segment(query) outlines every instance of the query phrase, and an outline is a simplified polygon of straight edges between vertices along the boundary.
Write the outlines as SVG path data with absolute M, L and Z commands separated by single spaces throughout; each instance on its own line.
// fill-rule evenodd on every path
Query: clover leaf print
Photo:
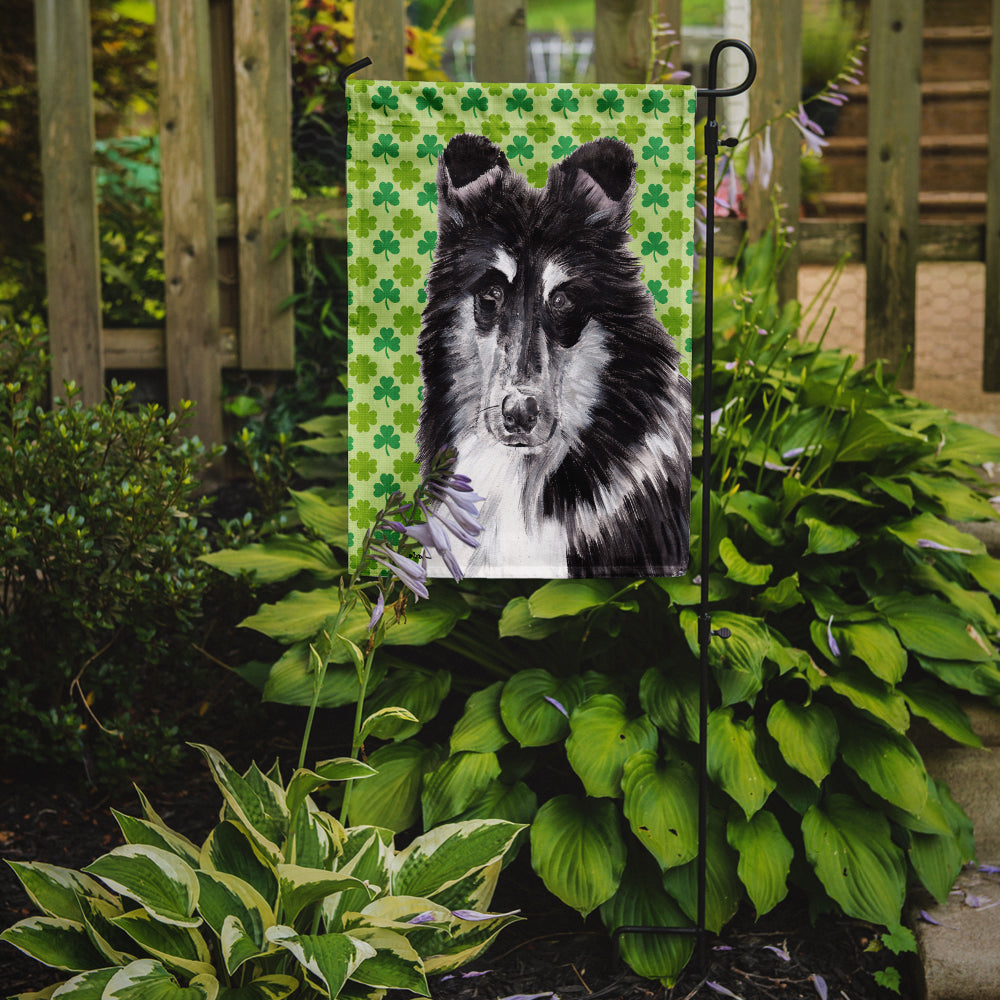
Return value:
M 385 449 L 387 456 L 390 449 L 398 449 L 400 446 L 400 438 L 392 425 L 381 425 L 379 433 L 375 435 L 373 443 L 375 448 L 380 449 Z
M 678 240 L 692 228 L 692 221 L 687 214 L 678 210 L 673 210 L 665 218 L 662 225 L 663 231 L 667 234 L 670 239 Z
M 428 182 L 423 185 L 421 190 L 417 196 L 417 202 L 418 206 L 425 207 L 431 206 L 436 207 L 438 200 L 436 183 L 432 182 Z
M 474 118 L 478 118 L 478 112 L 480 111 L 485 113 L 488 109 L 489 104 L 488 99 L 480 88 L 469 88 L 466 92 L 461 101 L 461 111 L 472 111 Z
M 528 141 L 527 136 L 514 136 L 512 144 L 507 146 L 506 152 L 509 160 L 517 159 L 519 165 L 523 165 L 523 159 L 532 159 L 534 156 L 534 147 Z
M 376 158 L 381 157 L 387 165 L 389 157 L 396 158 L 399 154 L 399 147 L 398 143 L 394 141 L 393 136 L 389 134 L 379 134 L 377 141 L 373 144 L 371 155 Z
M 348 177 L 357 188 L 365 191 L 376 178 L 376 171 L 373 165 L 365 161 L 352 161 L 347 173 Z
M 605 89 L 602 96 L 596 101 L 596 109 L 599 114 L 608 114 L 609 118 L 613 118 L 615 112 L 622 113 L 624 110 L 624 102 L 615 89 Z
M 412 306 L 406 305 L 393 315 L 393 325 L 403 338 L 415 335 L 420 330 L 421 320 L 420 313 Z
M 402 161 L 398 166 L 393 169 L 393 180 L 401 189 L 406 190 L 413 188 L 417 181 L 421 180 L 422 174 L 420 168 L 410 161 Z
M 391 207 L 398 206 L 400 201 L 400 193 L 395 188 L 391 182 L 380 182 L 378 191 L 372 194 L 372 204 L 376 207 L 384 205 L 387 213 Z
M 571 141 L 573 140 L 567 135 L 562 135 L 552 149 L 552 159 L 560 159 L 570 154 L 579 147 Z
M 423 270 L 411 257 L 405 257 L 393 266 L 393 274 L 403 287 L 409 287 L 413 285 L 420 276 Z
M 690 325 L 691 319 L 689 314 L 677 306 L 673 306 L 661 317 L 661 321 L 666 329 L 675 337 L 680 337 L 684 329 Z
M 408 239 L 417 233 L 422 225 L 422 221 L 411 208 L 405 208 L 393 218 L 393 224 L 396 230 L 403 238 Z
M 645 135 L 646 127 L 644 123 L 639 120 L 638 116 L 634 115 L 627 115 L 617 126 L 617 134 L 623 141 L 630 144 L 634 144 Z
M 391 473 L 382 473 L 379 478 L 378 482 L 373 485 L 373 494 L 376 498 L 385 497 L 387 498 L 399 491 L 399 484 Z
M 392 401 L 398 401 L 400 397 L 400 388 L 391 376 L 382 376 L 379 380 L 379 384 L 373 388 L 373 397 L 376 401 L 380 401 L 384 400 L 387 408 Z
M 384 254 L 388 262 L 389 254 L 398 254 L 400 250 L 400 243 L 393 231 L 385 230 L 381 230 L 373 245 L 373 252 L 376 254 Z
M 440 112 L 443 108 L 443 98 L 437 93 L 436 88 L 430 87 L 424 87 L 414 103 L 418 111 L 424 110 L 430 112 L 436 111 Z
M 655 165 L 659 165 L 659 158 L 668 158 L 670 154 L 668 149 L 664 148 L 664 141 L 662 137 L 654 136 L 650 140 L 642 149 L 642 156 L 643 160 L 648 160 L 652 159 Z
M 373 300 L 376 304 L 385 303 L 385 307 L 389 308 L 390 304 L 399 303 L 401 295 L 400 289 L 396 287 L 395 281 L 391 279 L 381 279 L 379 283 L 379 287 L 372 292 Z
M 388 359 L 390 351 L 397 352 L 400 348 L 400 339 L 395 334 L 393 329 L 388 327 L 384 327 L 379 330 L 379 334 L 374 340 L 372 346 L 373 350 L 384 353 Z
M 690 274 L 690 268 L 677 258 L 671 258 L 666 265 L 661 268 L 661 276 L 671 288 L 680 288 L 689 280 Z
M 673 144 L 683 143 L 690 136 L 692 127 L 690 122 L 678 115 L 674 115 L 662 127 L 663 135 Z
M 601 127 L 590 115 L 581 115 L 579 119 L 572 124 L 572 133 L 578 138 L 581 143 L 586 143 L 598 137 L 601 131 Z
M 359 112 L 351 121 L 349 127 L 351 135 L 358 140 L 362 142 L 367 141 L 369 137 L 373 134 L 377 126 L 375 120 L 365 112 Z
M 378 518 L 379 512 L 375 505 L 370 501 L 366 499 L 361 499 L 350 506 L 349 513 L 349 521 L 354 524 L 359 525 L 365 525 L 375 521 Z
M 350 377 L 359 385 L 367 385 L 378 372 L 378 365 L 374 360 L 366 355 L 356 355 L 350 359 L 348 367 Z
M 398 409 L 396 415 L 396 420 L 398 428 L 405 433 L 410 433 L 416 429 L 419 419 L 419 410 L 411 403 L 403 403 Z M 396 387 L 398 393 L 398 387 Z
M 532 140 L 536 143 L 543 143 L 555 134 L 555 125 L 545 117 L 541 115 L 535 115 L 531 121 L 525 124 L 525 130 Z
M 420 374 L 420 367 L 418 359 L 413 354 L 402 354 L 394 363 L 393 368 L 393 372 L 398 381 L 404 385 L 413 384 Z
M 378 464 L 376 459 L 367 452 L 358 452 L 351 456 L 349 460 L 349 469 L 352 477 L 360 482 L 368 482 L 378 470 Z
M 545 188 L 548 176 L 548 167 L 545 162 L 538 161 L 531 165 L 526 172 L 526 178 L 530 184 L 537 188 Z
M 664 304 L 668 299 L 669 293 L 660 280 L 654 279 L 647 283 L 648 290 L 657 303 Z
M 484 119 L 482 127 L 483 134 L 486 138 L 495 143 L 499 143 L 511 132 L 511 126 L 500 114 L 493 114 Z
M 426 231 L 417 246 L 417 250 L 420 255 L 428 255 L 432 258 L 436 247 L 437 231 Z
M 522 118 L 522 112 L 529 113 L 533 110 L 534 103 L 533 98 L 529 97 L 526 89 L 522 88 L 517 88 L 512 91 L 512 96 L 508 97 L 506 103 L 506 109 L 508 113 L 517 112 L 519 118 Z
M 408 142 L 412 140 L 418 133 L 422 127 L 414 117 L 408 113 L 403 113 L 395 118 L 391 124 L 391 128 L 394 134 L 398 136 L 401 141 Z
M 376 275 L 378 270 L 377 266 L 367 257 L 360 257 L 351 263 L 348 269 L 350 278 L 359 286 L 365 286 L 369 285 Z
M 378 419 L 378 414 L 372 406 L 366 402 L 360 402 L 353 407 L 349 412 L 349 422 L 354 425 L 360 433 L 367 433 L 376 423 Z
M 416 480 L 419 469 L 415 454 L 412 452 L 405 451 L 400 453 L 398 457 L 394 459 L 393 466 L 394 473 L 403 481 Z
M 365 239 L 375 230 L 378 221 L 375 215 L 366 208 L 361 208 L 356 211 L 352 212 L 349 217 L 349 228 L 353 230 L 360 238 Z
M 680 192 L 690 183 L 691 175 L 691 171 L 686 168 L 681 164 L 675 162 L 670 164 L 667 169 L 663 174 L 662 178 L 664 182 L 672 192 Z
M 562 112 L 564 118 L 568 118 L 568 113 L 571 112 L 575 113 L 579 111 L 579 99 L 573 95 L 573 91 L 568 89 L 562 89 L 557 92 L 557 96 L 551 101 L 551 108 L 554 113 Z
M 645 215 L 640 213 L 637 209 L 633 209 L 630 214 L 630 231 L 634 236 L 641 233 L 645 232 L 646 226 L 646 220 Z
M 668 254 L 669 248 L 662 233 L 655 232 L 650 234 L 641 244 L 641 253 L 645 256 L 652 256 L 655 262 L 658 254 Z
M 653 90 L 642 102 L 642 110 L 644 114 L 648 114 L 652 113 L 654 117 L 658 119 L 658 113 L 662 111 L 666 112 L 669 108 L 669 101 L 662 91 L 658 90 Z
M 436 127 L 436 131 L 443 141 L 448 142 L 456 135 L 463 133 L 467 131 L 467 127 L 464 121 L 460 120 L 455 114 L 448 113 L 439 121 Z
M 354 328 L 360 336 L 366 336 L 370 334 L 378 324 L 378 320 L 374 311 L 368 305 L 360 305 L 355 312 L 351 315 L 350 320 Z
M 394 94 L 392 88 L 388 86 L 380 86 L 376 94 L 371 97 L 371 105 L 374 110 L 382 110 L 383 114 L 388 116 L 390 110 L 394 111 L 398 110 L 398 96 Z
M 668 193 L 664 192 L 662 185 L 656 184 L 650 184 L 642 198 L 642 206 L 645 208 L 653 207 L 654 214 L 658 214 L 658 207 L 666 208 L 669 203 L 669 197 Z
M 427 158 L 429 162 L 433 163 L 441 154 L 444 148 L 443 144 L 439 142 L 436 136 L 424 134 L 421 142 L 417 147 L 416 153 L 419 159 Z

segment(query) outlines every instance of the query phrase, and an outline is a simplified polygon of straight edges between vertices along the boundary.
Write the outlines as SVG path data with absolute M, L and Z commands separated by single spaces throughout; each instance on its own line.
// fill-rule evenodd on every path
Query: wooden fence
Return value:
M 54 386 L 75 379 L 87 402 L 101 398 L 107 369 L 166 369 L 169 401 L 188 398 L 198 403 L 196 432 L 206 441 L 222 441 L 221 369 L 278 370 L 293 366 L 293 316 L 281 306 L 292 290 L 291 254 L 275 250 L 287 241 L 296 218 L 307 218 L 312 236 L 343 240 L 347 213 L 343 200 L 313 200 L 284 212 L 291 204 L 289 0 L 157 0 L 157 17 L 166 286 L 166 328 L 112 331 L 101 327 L 87 0 L 36 0 L 51 348 Z M 848 252 L 867 268 L 866 355 L 897 363 L 910 351 L 902 379 L 912 385 L 917 261 L 986 261 L 984 389 L 1000 391 L 1000 41 L 1000 0 L 993 0 L 987 215 L 985 224 L 918 221 L 920 58 L 923 3 L 916 0 L 871 0 L 867 216 L 865 221 L 801 220 L 784 210 L 798 241 L 780 282 L 784 296 L 794 296 L 799 263 L 835 262 Z M 751 128 L 799 102 L 802 0 L 752 0 L 751 40 L 760 69 L 750 96 Z M 651 15 L 680 25 L 681 0 L 595 0 L 594 63 L 598 82 L 643 82 L 648 71 Z M 526 78 L 525 0 L 475 0 L 476 77 L 487 82 Z M 796 207 L 799 202 L 799 135 L 791 125 L 774 131 L 775 171 L 768 190 L 750 190 L 746 223 L 726 219 L 715 245 L 720 256 L 731 255 L 745 227 L 759 235 L 772 217 L 771 198 Z M 393 80 L 405 76 L 405 0 L 356 0 L 356 52 L 373 58 L 368 76 Z

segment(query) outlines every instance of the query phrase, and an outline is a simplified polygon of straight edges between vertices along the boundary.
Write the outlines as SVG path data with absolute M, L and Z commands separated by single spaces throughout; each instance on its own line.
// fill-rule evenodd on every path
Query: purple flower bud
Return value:
M 827 1000 L 828 996 L 828 987 L 823 977 L 817 974 L 813 974 L 811 977 L 815 989 L 821 1000 Z
M 422 924 L 436 921 L 436 914 L 432 911 L 424 911 L 407 921 L 408 924 Z
M 929 539 L 920 538 L 916 541 L 918 547 L 971 555 L 971 550 L 967 549 L 948 546 Z
M 552 705 L 563 715 L 568 718 L 569 714 L 563 705 L 558 700 L 551 696 L 545 695 L 543 699 Z
M 489 913 L 465 909 L 451 910 L 452 915 L 462 920 L 476 922 L 489 920 L 500 917 L 512 916 L 518 914 L 521 910 L 516 910 L 505 913 Z
M 407 558 L 402 556 L 385 546 L 372 546 L 370 551 L 375 562 L 389 570 L 409 589 L 418 597 L 426 598 L 430 595 L 426 587 L 426 571 L 418 564 Z
M 385 603 L 383 593 L 379 589 L 377 601 L 375 605 L 367 627 L 369 632 L 373 631 L 381 619 L 384 612 Z
M 832 628 L 833 615 L 831 614 L 828 621 L 827 636 L 829 648 L 834 657 L 838 658 L 842 655 L 840 648 L 833 635 Z

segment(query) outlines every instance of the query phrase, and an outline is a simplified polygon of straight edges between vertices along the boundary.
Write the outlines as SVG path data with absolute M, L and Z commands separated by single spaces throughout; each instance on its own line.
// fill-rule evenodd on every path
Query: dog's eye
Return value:
M 477 293 L 477 303 L 482 313 L 487 315 L 491 315 L 497 312 L 503 303 L 504 293 L 502 287 L 497 284 L 493 284 Z
M 572 302 L 568 295 L 562 290 L 558 290 L 549 297 L 549 307 L 558 313 L 564 313 L 569 311 L 572 307 Z

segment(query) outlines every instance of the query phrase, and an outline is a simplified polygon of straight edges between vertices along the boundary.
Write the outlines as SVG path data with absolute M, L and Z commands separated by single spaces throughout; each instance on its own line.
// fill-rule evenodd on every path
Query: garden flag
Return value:
M 352 551 L 394 490 L 412 491 L 434 456 L 447 447 L 457 450 L 457 468 L 482 498 L 480 546 L 455 553 L 468 577 L 678 576 L 687 570 L 690 496 L 690 363 L 694 253 L 694 91 L 691 87 L 349 81 L 347 85 L 349 108 L 348 212 L 349 302 L 349 513 Z M 428 574 L 446 574 L 431 558 Z

